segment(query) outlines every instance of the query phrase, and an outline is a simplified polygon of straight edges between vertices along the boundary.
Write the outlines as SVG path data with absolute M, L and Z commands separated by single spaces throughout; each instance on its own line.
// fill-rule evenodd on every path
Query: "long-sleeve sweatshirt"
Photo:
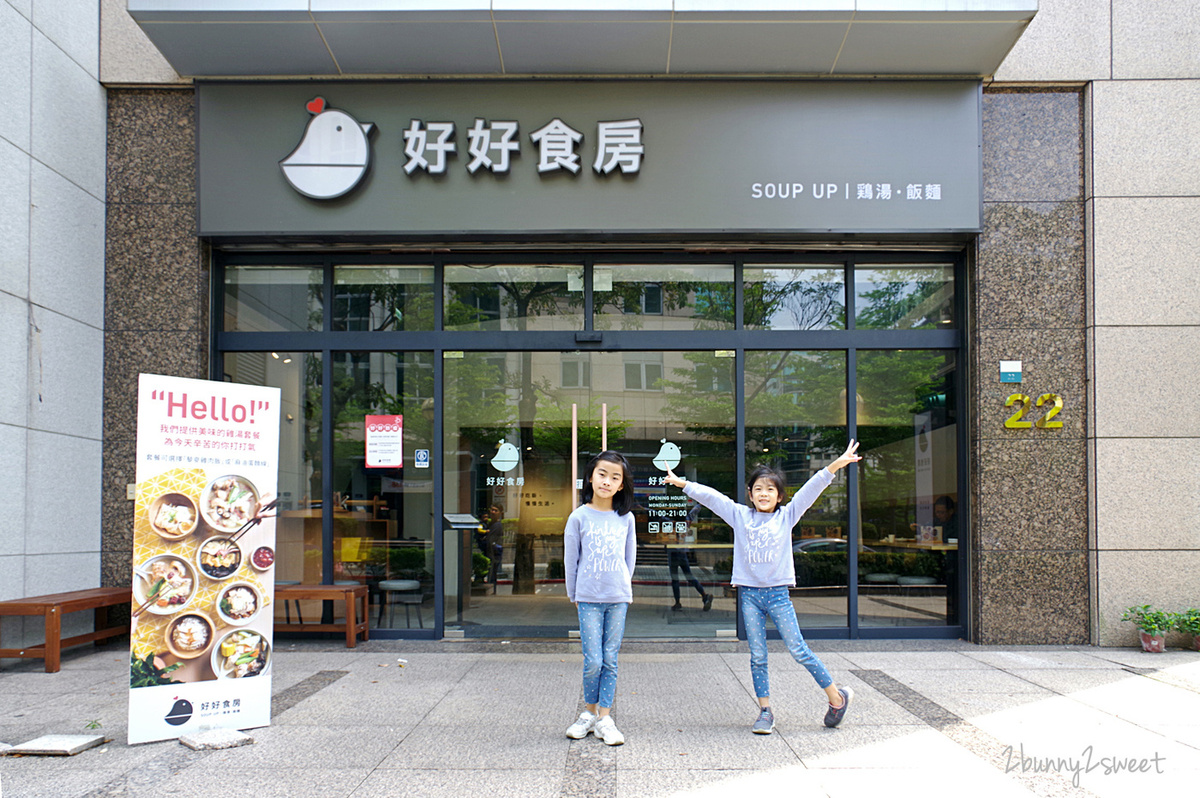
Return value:
M 734 551 L 731 584 L 751 587 L 794 586 L 796 582 L 792 548 L 791 530 L 805 512 L 832 482 L 835 477 L 823 467 L 797 491 L 790 502 L 771 513 L 765 513 L 733 501 L 713 488 L 688 480 L 683 490 L 687 496 L 709 508 L 731 526 L 734 532 Z
M 632 603 L 631 581 L 636 559 L 636 541 L 634 513 L 619 515 L 614 511 L 602 511 L 583 505 L 574 510 L 568 518 L 564 532 L 564 558 L 567 596 L 573 602 L 610 603 Z

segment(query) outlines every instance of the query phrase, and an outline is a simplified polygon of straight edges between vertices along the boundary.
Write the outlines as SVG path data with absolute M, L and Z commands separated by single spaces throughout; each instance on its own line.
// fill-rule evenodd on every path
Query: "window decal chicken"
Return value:
M 286 179 L 297 192 L 314 199 L 331 199 L 342 196 L 352 190 L 361 180 L 369 167 L 371 150 L 368 138 L 375 128 L 374 123 L 360 123 L 348 113 L 327 106 L 324 97 L 316 97 L 305 105 L 313 116 L 309 121 L 301 141 L 289 155 L 279 163 Z
M 659 452 L 652 461 L 652 464 L 661 471 L 667 471 L 677 467 L 682 458 L 682 453 L 678 446 L 664 438 L 660 441 L 662 445 Z

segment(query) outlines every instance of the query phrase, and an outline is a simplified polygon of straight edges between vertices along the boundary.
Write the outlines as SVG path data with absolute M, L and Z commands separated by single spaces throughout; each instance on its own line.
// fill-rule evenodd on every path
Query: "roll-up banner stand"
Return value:
M 136 483 L 133 553 L 129 744 L 159 741 L 213 728 L 246 729 L 270 724 L 273 624 L 275 535 L 274 500 L 277 492 L 280 390 L 275 388 L 143 374 L 139 375 Z

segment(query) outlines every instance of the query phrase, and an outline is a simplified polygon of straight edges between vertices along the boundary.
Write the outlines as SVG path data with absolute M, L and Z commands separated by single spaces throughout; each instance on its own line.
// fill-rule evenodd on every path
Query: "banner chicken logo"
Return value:
M 292 153 L 279 162 L 286 179 L 297 192 L 314 199 L 331 199 L 345 195 L 357 185 L 365 174 L 370 162 L 370 144 L 368 138 L 374 129 L 374 123 L 360 123 L 346 112 L 327 107 L 323 97 L 316 97 L 305 106 L 313 116 L 309 121 L 302 139 Z

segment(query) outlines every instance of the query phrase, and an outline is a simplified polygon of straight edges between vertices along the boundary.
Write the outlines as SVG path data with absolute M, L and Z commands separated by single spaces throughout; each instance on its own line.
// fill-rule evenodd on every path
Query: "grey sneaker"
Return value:
M 762 708 L 758 717 L 752 727 L 752 732 L 756 734 L 771 734 L 775 726 L 773 714 L 769 707 Z
M 841 706 L 836 708 L 831 705 L 828 709 L 824 719 L 825 726 L 832 728 L 838 726 L 844 718 L 853 697 L 853 691 L 848 687 L 837 689 L 843 700 Z
M 597 719 L 597 716 L 586 710 L 584 710 L 579 717 L 566 731 L 566 737 L 573 739 L 581 739 L 586 737 L 588 733 L 594 731 Z

